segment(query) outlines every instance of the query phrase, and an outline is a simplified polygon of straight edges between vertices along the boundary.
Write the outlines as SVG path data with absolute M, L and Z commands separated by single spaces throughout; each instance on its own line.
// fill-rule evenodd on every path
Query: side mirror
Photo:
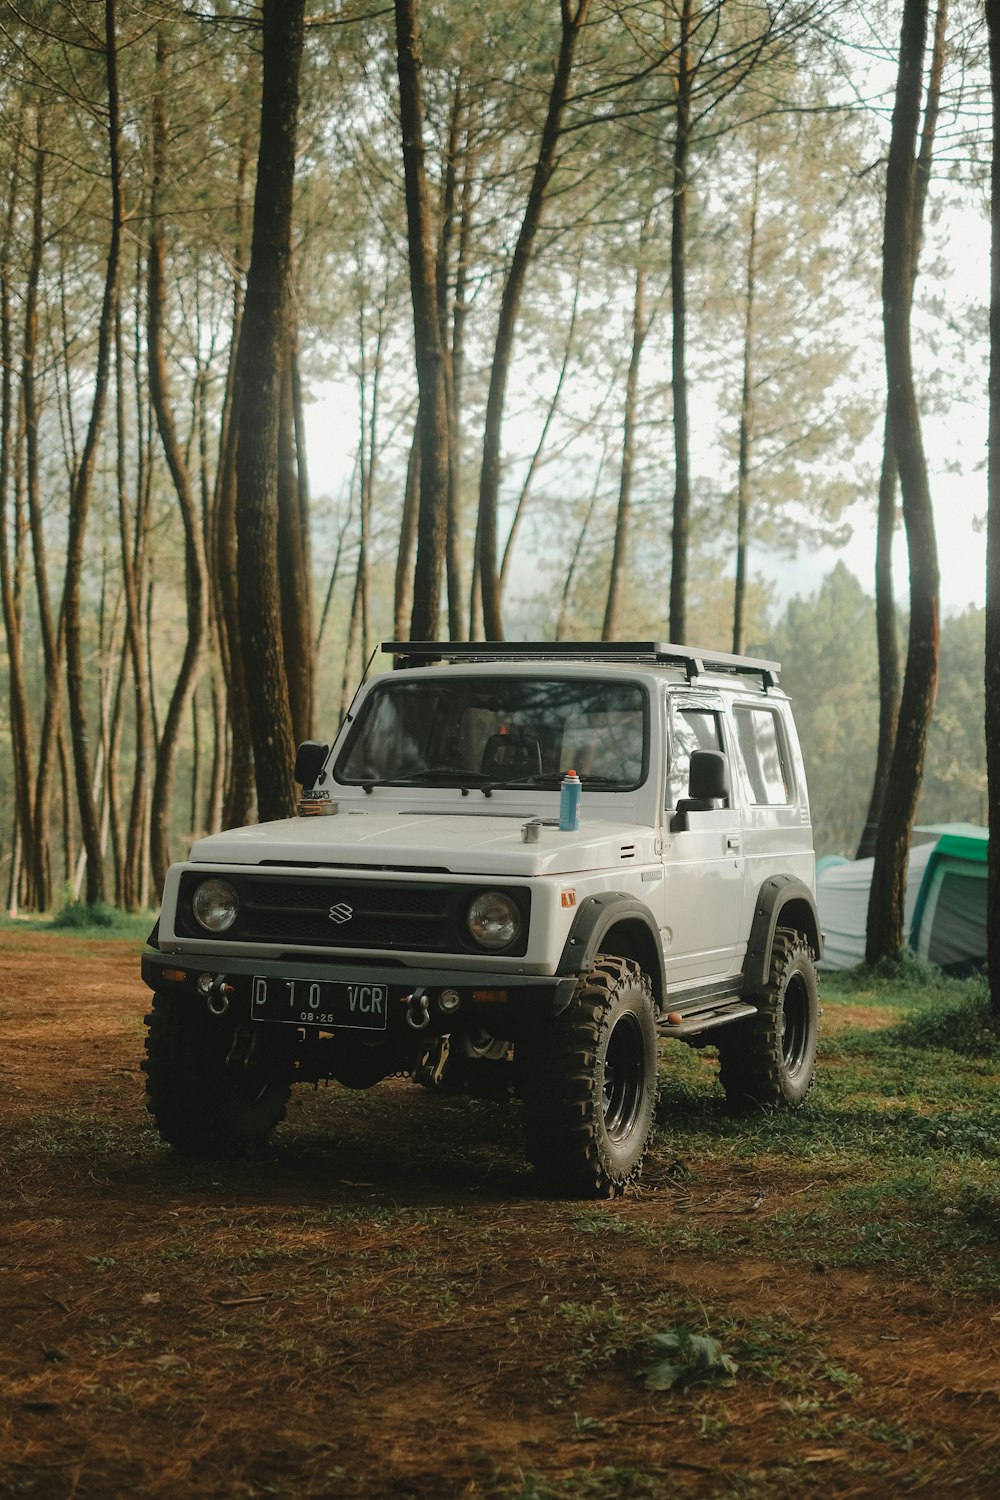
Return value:
M 329 745 L 316 741 L 305 741 L 298 746 L 294 769 L 294 778 L 304 789 L 314 786 L 322 771 L 323 766 L 329 753 Z
M 719 750 L 696 750 L 691 755 L 689 771 L 689 793 L 691 800 L 706 801 L 728 798 L 726 756 Z

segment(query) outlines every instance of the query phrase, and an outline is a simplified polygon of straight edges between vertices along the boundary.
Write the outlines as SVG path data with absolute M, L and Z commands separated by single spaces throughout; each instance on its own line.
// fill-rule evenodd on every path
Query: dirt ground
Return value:
M 923 1496 L 1000 1494 L 1000 1310 L 979 1299 L 952 1300 L 917 1282 L 801 1259 L 750 1258 L 741 1242 L 748 1213 L 779 1214 L 804 1187 L 778 1158 L 755 1160 L 736 1173 L 689 1160 L 680 1175 L 662 1128 L 639 1195 L 618 1204 L 551 1203 L 535 1195 L 512 1115 L 469 1099 L 433 1099 L 401 1080 L 360 1095 L 336 1088 L 300 1092 L 268 1155 L 254 1165 L 186 1163 L 160 1144 L 144 1110 L 140 1063 L 145 1002 L 134 944 L 2 931 L 0 947 L 0 1495 L 37 1497 L 436 1496 Z M 659 1394 L 643 1388 L 641 1330 L 703 1325 L 740 1352 L 741 1370 L 732 1384 Z M 693 1222 L 716 1233 L 717 1253 L 686 1250 L 680 1228 Z

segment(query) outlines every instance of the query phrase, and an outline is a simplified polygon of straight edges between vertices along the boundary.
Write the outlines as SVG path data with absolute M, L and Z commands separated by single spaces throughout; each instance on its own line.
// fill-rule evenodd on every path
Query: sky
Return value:
M 960 613 L 970 605 L 981 607 L 985 604 L 985 546 L 986 478 L 984 469 L 977 473 L 935 473 L 930 476 L 936 523 L 941 584 L 942 614 Z M 869 593 L 874 593 L 875 527 L 873 510 L 856 506 L 851 512 L 852 537 L 844 548 L 812 548 L 794 559 L 754 556 L 751 569 L 773 581 L 779 603 L 815 592 L 839 560 L 845 562 Z M 893 561 L 897 602 L 904 609 L 908 566 L 905 536 L 901 528 L 895 542 Z M 985 410 L 981 416 L 985 433 Z

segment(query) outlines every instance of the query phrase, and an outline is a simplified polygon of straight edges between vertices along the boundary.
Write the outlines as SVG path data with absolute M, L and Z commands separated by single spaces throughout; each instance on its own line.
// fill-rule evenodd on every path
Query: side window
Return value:
M 670 756 L 666 784 L 665 807 L 675 808 L 680 798 L 687 796 L 690 759 L 693 752 L 700 749 L 724 750 L 721 726 L 721 714 L 718 709 L 686 705 L 673 708 L 671 720 Z
M 793 799 L 793 785 L 786 746 L 778 715 L 770 709 L 749 705 L 735 705 L 734 714 L 738 741 L 753 803 L 760 805 L 788 805 Z

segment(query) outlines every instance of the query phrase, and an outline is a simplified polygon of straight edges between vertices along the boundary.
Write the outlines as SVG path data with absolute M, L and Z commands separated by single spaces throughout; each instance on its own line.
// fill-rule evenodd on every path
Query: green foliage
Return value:
M 709 1335 L 693 1333 L 681 1324 L 670 1331 L 656 1335 L 650 1342 L 650 1352 L 659 1357 L 641 1373 L 646 1389 L 654 1391 L 664 1391 L 694 1386 L 730 1383 L 738 1370 L 737 1362 L 723 1351 L 718 1341 Z
M 873 778 L 877 722 L 872 705 L 877 702 L 877 663 L 873 601 L 846 566 L 839 562 L 812 597 L 792 599 L 771 639 L 759 644 L 765 655 L 782 661 L 782 685 L 793 701 L 808 779 L 816 852 L 854 856 Z
M 89 903 L 81 899 L 75 899 L 69 901 L 58 910 L 53 918 L 52 924 L 54 928 L 74 930 L 96 928 L 110 929 L 115 925 L 117 914 L 113 908 L 101 901 Z
M 970 980 L 964 992 L 955 997 L 949 995 L 927 1009 L 913 1012 L 891 1030 L 888 1039 L 902 1046 L 922 1050 L 939 1050 L 945 1048 L 966 1057 L 1000 1060 L 1000 1032 L 991 1008 L 989 992 L 984 980 Z
M 792 698 L 807 771 L 816 853 L 854 857 L 866 813 L 874 772 L 877 731 L 878 672 L 873 599 L 844 564 L 838 563 L 812 596 L 793 599 L 768 637 L 754 642 L 754 649 L 782 662 L 782 685 Z M 986 822 L 986 773 L 984 723 L 984 610 L 972 607 L 942 622 L 940 639 L 941 661 L 939 694 L 929 737 L 924 783 L 916 823 Z

